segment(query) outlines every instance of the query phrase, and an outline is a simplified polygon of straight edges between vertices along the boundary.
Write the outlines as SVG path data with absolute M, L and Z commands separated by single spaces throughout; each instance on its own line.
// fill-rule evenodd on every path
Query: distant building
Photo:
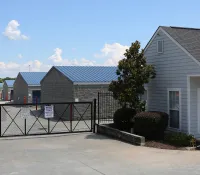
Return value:
M 90 66 L 53 66 L 50 70 L 44 77 L 41 82 L 41 101 L 45 103 L 64 102 L 84 101 L 88 101 L 92 102 L 96 97 L 96 100 L 98 96 L 98 92 L 103 91 L 108 91 L 108 86 L 112 80 L 117 80 L 117 76 L 116 73 L 117 67 Z M 65 109 L 66 105 L 60 106 L 62 105 L 57 105 L 55 109 L 57 113 L 61 114 Z M 67 110 L 64 115 L 65 117 L 69 115 L 69 110 Z
M 0 83 L 0 99 L 2 99 L 3 95 L 3 83 Z
M 20 104 L 24 103 L 25 100 L 27 104 L 28 103 L 36 103 L 36 98 L 38 103 L 39 103 L 41 98 L 41 89 L 40 82 L 46 74 L 46 72 L 19 72 L 19 73 L 14 84 L 14 103 L 20 103 Z
M 13 90 L 13 85 L 15 81 L 16 80 L 5 80 L 3 84 L 3 100 L 8 101 L 13 100 L 14 91 Z

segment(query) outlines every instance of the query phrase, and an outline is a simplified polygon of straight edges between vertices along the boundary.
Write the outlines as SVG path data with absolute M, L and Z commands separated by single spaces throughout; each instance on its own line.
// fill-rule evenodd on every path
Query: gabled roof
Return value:
M 16 80 L 5 80 L 5 81 L 7 85 L 7 86 L 12 88 L 15 81 Z
M 25 81 L 27 84 L 28 85 L 36 86 L 40 86 L 40 82 L 46 74 L 46 72 L 20 72 L 20 73 L 22 77 Z
M 108 83 L 112 81 L 113 80 L 117 80 L 117 76 L 116 73 L 117 67 L 109 66 L 111 67 L 105 66 L 55 66 L 55 68 L 59 71 L 74 83 Z
M 183 47 L 195 58 L 199 61 L 200 61 L 200 29 L 192 28 L 174 27 L 168 27 L 162 26 L 163 29 L 174 39 Z
M 0 83 L 0 88 L 3 88 L 3 83 Z
M 187 54 L 198 64 L 200 65 L 200 29 L 196 28 L 177 27 L 169 26 L 170 27 L 164 26 L 160 26 L 156 31 L 151 39 L 145 48 L 145 50 L 147 49 L 151 42 L 152 41 L 159 30 L 161 30 L 176 44 Z

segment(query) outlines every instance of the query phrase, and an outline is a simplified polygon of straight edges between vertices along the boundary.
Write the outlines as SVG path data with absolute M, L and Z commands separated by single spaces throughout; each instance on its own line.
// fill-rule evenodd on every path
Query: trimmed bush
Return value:
M 187 146 L 191 146 L 191 141 L 194 137 L 192 135 L 188 135 L 184 133 L 177 132 L 177 134 L 175 131 L 174 133 L 170 133 L 166 134 L 165 138 L 164 139 L 165 142 L 175 146 L 182 147 Z
M 117 110 L 114 114 L 114 124 L 116 128 L 121 130 L 128 131 L 132 128 L 130 127 L 133 127 L 133 125 L 132 121 L 136 113 L 137 112 L 133 109 L 129 108 L 121 108 Z
M 134 119 L 135 120 L 134 125 L 134 130 L 135 134 L 137 134 L 143 136 L 148 139 L 155 139 L 155 140 L 164 138 L 164 133 L 168 125 L 168 119 L 169 117 L 167 113 L 156 111 L 151 111 L 147 112 L 142 112 L 137 114 Z

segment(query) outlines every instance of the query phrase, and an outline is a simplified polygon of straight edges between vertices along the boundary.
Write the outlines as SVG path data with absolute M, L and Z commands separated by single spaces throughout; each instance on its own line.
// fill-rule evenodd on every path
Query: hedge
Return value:
M 132 121 L 136 113 L 136 111 L 134 109 L 130 108 L 121 108 L 117 110 L 114 114 L 114 124 L 117 129 L 128 131 L 133 127 L 133 125 Z
M 157 111 L 150 111 L 148 112 L 142 112 L 137 114 L 134 118 L 135 122 L 134 123 L 134 132 L 139 135 L 143 136 L 147 139 L 163 139 L 164 137 L 164 133 L 168 125 L 168 118 L 169 118 L 168 114 L 163 112 Z

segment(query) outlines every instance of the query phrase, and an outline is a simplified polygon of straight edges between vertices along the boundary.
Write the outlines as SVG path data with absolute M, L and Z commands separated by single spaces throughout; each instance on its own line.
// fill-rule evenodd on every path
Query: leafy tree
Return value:
M 2 83 L 6 80 L 15 80 L 16 78 L 7 77 L 5 78 L 0 78 L 0 83 Z
M 118 68 L 116 72 L 118 76 L 118 80 L 116 81 L 112 81 L 110 85 L 109 86 L 109 91 L 112 91 L 115 99 L 117 99 L 119 102 L 123 107 L 127 107 L 128 103 L 132 109 L 133 108 L 138 112 L 143 111 L 145 108 L 145 102 L 140 99 L 141 95 L 144 94 L 145 88 L 144 89 L 144 84 L 148 83 L 151 79 L 155 78 L 156 74 L 156 72 L 153 65 L 148 65 L 144 56 L 144 51 L 142 48 L 140 51 L 140 43 L 139 41 L 135 41 L 135 42 L 131 44 L 130 48 L 126 50 L 125 55 L 124 53 L 125 58 L 119 61 L 118 66 Z

